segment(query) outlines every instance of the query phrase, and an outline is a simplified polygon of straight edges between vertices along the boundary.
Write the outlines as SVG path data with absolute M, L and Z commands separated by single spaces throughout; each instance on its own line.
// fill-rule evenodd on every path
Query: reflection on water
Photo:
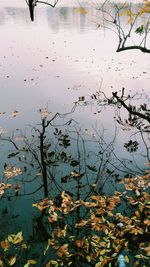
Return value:
M 37 9 L 36 15 L 35 24 L 40 21 L 47 21 L 47 23 L 51 30 L 55 33 L 61 29 L 67 28 L 67 29 L 76 27 L 79 30 L 84 32 L 86 30 L 95 26 L 96 26 L 96 21 L 92 23 L 92 21 L 94 17 L 94 13 L 95 13 L 96 16 L 96 11 L 94 12 L 94 10 L 88 7 L 85 14 L 81 12 L 79 8 L 75 7 L 70 7 L 64 6 L 66 7 L 59 7 L 54 9 L 50 8 L 51 7 Z M 24 25 L 25 27 L 30 26 L 31 26 L 31 22 L 29 16 L 29 12 L 27 7 L 14 7 L 10 6 L 12 7 L 4 7 L 0 8 L 0 25 L 5 25 L 10 23 L 10 21 L 16 25 L 20 26 L 20 27 Z
M 74 5 L 68 6 L 62 4 L 54 9 L 47 7 L 40 6 L 36 8 L 35 22 L 30 22 L 29 12 L 26 3 L 15 1 L 13 6 L 11 1 L 6 1 L 6 6 L 0 3 L 0 18 L 1 48 L 0 52 L 1 98 L 1 112 L 7 112 L 1 118 L 0 125 L 8 131 L 12 131 L 16 126 L 23 127 L 29 123 L 28 119 L 31 118 L 30 123 L 36 123 L 39 119 L 37 111 L 40 107 L 48 104 L 52 112 L 68 112 L 79 98 L 83 96 L 88 103 L 91 95 L 100 89 L 109 95 L 114 91 L 120 91 L 124 86 L 129 93 L 140 92 L 144 89 L 147 94 L 149 91 L 149 76 L 148 74 L 150 67 L 148 56 L 136 51 L 132 51 L 116 54 L 115 51 L 117 41 L 111 31 L 101 29 L 97 29 L 97 25 L 98 15 L 94 9 L 86 6 L 86 12 L 79 12 L 79 8 Z M 96 108 L 89 105 L 86 107 L 78 108 L 73 116 L 85 128 L 91 127 L 96 121 L 101 127 L 111 129 L 113 126 L 113 113 L 111 123 L 110 122 L 109 112 L 105 111 L 105 121 L 103 112 L 98 113 Z M 19 115 L 11 119 L 10 114 L 15 110 L 19 110 Z M 118 142 L 122 142 L 124 135 L 119 136 Z
M 58 111 L 64 113 L 70 111 L 75 102 L 83 98 L 88 105 L 79 105 L 71 116 L 78 124 L 78 129 L 87 136 L 92 139 L 95 134 L 93 127 L 97 132 L 97 138 L 99 133 L 103 133 L 106 148 L 108 142 L 110 145 L 110 151 L 114 149 L 120 161 L 120 157 L 128 159 L 129 163 L 132 160 L 136 162 L 137 167 L 143 168 L 145 157 L 140 158 L 138 153 L 133 156 L 127 152 L 123 145 L 127 142 L 134 132 L 130 132 L 120 131 L 120 127 L 114 123 L 114 109 L 110 108 L 104 108 L 100 111 L 99 106 L 92 104 L 91 95 L 100 90 L 104 91 L 106 95 L 110 96 L 112 91 L 121 91 L 123 86 L 131 94 L 145 90 L 148 96 L 149 90 L 149 75 L 150 65 L 148 56 L 136 51 L 131 51 L 116 55 L 115 50 L 117 42 L 112 32 L 97 28 L 97 20 L 96 11 L 88 7 L 85 12 L 79 12 L 78 6 L 72 6 L 61 5 L 54 9 L 46 7 L 40 7 L 36 8 L 35 17 L 35 21 L 31 23 L 28 8 L 25 3 L 16 2 L 13 7 L 12 1 L 7 0 L 5 6 L 0 6 L 0 30 L 1 38 L 0 61 L 0 86 L 1 90 L 0 107 L 0 112 L 4 112 L 0 118 L 0 126 L 6 130 L 8 137 L 17 128 L 23 129 L 29 125 L 36 125 L 40 120 L 37 110 L 42 107 L 48 106 L 51 116 Z M 9 203 L 9 208 L 13 210 L 15 214 L 20 211 L 20 204 L 16 203 L 15 212 L 14 209 L 15 200 Z M 33 201 L 32 197 L 29 197 L 29 201 L 21 200 L 23 205 L 29 206 Z M 88 149 L 93 153 L 94 149 L 92 145 L 88 143 Z M 144 156 L 144 147 L 140 146 L 140 153 Z M 65 169 L 59 170 L 59 174 L 64 175 Z M 1 149 L 7 157 L 7 152 L 1 145 Z M 17 116 L 12 116 L 13 111 L 18 111 Z M 108 157 L 106 153 L 105 159 L 108 163 Z M 21 211 L 24 221 L 24 210 Z M 3 172 L 3 161 L 1 161 L 1 166 Z M 33 211 L 34 210 L 30 210 L 30 215 Z M 99 162 L 100 157 L 96 159 Z M 114 142 L 112 146 L 112 139 Z M 96 168 L 94 164 L 93 169 Z
M 15 8 L 11 7 L 8 7 L 1 9 L 0 16 L 0 18 L 2 13 L 3 15 L 3 19 L 4 17 L 3 21 L 1 17 L 0 22 L 0 23 L 4 24 L 5 21 L 5 25 L 7 23 L 9 23 L 10 19 L 14 24 L 14 21 L 17 25 L 19 23 L 23 24 L 27 24 L 25 23 L 29 24 L 28 15 L 28 10 L 25 8 L 21 8 L 17 7 Z

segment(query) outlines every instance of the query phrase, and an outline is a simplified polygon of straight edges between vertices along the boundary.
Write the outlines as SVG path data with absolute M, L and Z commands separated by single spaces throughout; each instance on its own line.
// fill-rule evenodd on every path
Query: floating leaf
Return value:
M 19 111 L 15 110 L 11 113 L 10 117 L 16 117 L 19 113 Z
M 84 101 L 85 100 L 85 96 L 80 96 L 78 100 L 80 101 Z
M 128 263 L 130 262 L 129 258 L 126 254 L 125 256 L 124 259 L 125 257 L 125 262 Z
M 150 246 L 143 249 L 145 250 L 145 251 L 148 256 L 150 256 Z
M 37 262 L 35 260 L 31 259 L 30 259 L 26 262 L 30 265 L 35 265 Z
M 0 112 L 0 116 L 6 114 L 6 112 Z
M 17 244 L 22 242 L 23 241 L 23 237 L 22 232 L 19 232 L 15 235 L 9 235 L 8 237 L 8 241 L 13 244 Z
M 71 176 L 74 177 L 80 177 L 80 173 L 73 171 L 75 172 L 71 172 Z
M 8 249 L 10 246 L 10 244 L 8 240 L 3 240 L 5 241 L 1 241 L 0 245 L 1 244 L 2 249 L 7 250 L 8 250 Z
M 11 258 L 9 261 L 9 265 L 12 266 L 16 263 L 16 256 L 12 257 Z
M 21 168 L 14 166 L 6 166 L 4 170 L 4 175 L 5 175 L 7 179 L 9 179 L 15 176 L 21 175 L 22 173 L 22 172 Z
M 104 249 L 102 251 L 101 249 L 99 253 L 101 254 L 99 255 L 104 255 L 106 252 L 106 250 Z
M 51 266 L 58 267 L 59 266 L 57 261 L 56 260 L 53 260 L 49 261 L 46 265 L 46 267 L 53 267 Z

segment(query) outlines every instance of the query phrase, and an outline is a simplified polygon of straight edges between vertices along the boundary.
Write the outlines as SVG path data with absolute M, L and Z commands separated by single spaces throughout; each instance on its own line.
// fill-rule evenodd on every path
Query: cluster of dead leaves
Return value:
M 90 196 L 89 201 L 79 200 L 75 201 L 72 196 L 65 192 L 61 192 L 61 199 L 58 204 L 55 198 L 50 200 L 47 198 L 37 203 L 33 204 L 40 212 L 46 211 L 49 224 L 49 232 L 50 236 L 46 249 L 45 247 L 44 255 L 50 252 L 51 258 L 45 267 L 57 266 L 71 266 L 83 262 L 96 267 L 117 266 L 118 262 L 118 257 L 123 253 L 126 265 L 129 266 L 148 266 L 150 258 L 150 243 L 149 239 L 150 233 L 150 204 L 149 185 L 150 171 L 143 176 L 132 178 L 126 178 L 124 181 L 124 187 L 123 192 L 115 192 L 112 196 L 98 195 Z M 23 240 L 22 231 L 15 235 L 9 235 L 7 239 L 3 240 L 0 244 L 0 250 L 4 250 L 0 255 L 0 267 L 4 267 L 4 260 L 7 261 L 9 266 L 16 266 L 19 255 L 10 256 L 8 252 L 12 246 L 19 246 L 22 250 L 27 247 Z M 30 259 L 22 266 L 27 267 L 31 265 L 36 265 L 36 260 Z M 10 186 L 1 183 L 0 186 L 2 192 Z M 122 206 L 125 206 L 125 211 Z
M 23 250 L 28 248 L 26 242 L 25 244 L 22 232 L 18 232 L 17 234 L 13 234 L 9 235 L 6 239 L 0 242 L 0 267 L 11 266 L 18 266 L 19 263 L 21 259 L 19 255 L 19 251 Z M 29 267 L 32 265 L 36 265 L 37 262 L 33 259 L 28 259 L 24 265 L 23 263 L 23 267 Z M 13 256 L 12 254 L 13 248 L 15 252 Z
M 12 185 L 7 183 L 7 184 L 1 182 L 0 185 L 0 197 L 2 197 L 7 189 L 11 188 Z
M 21 175 L 22 173 L 22 169 L 18 167 L 14 166 L 6 166 L 4 170 L 4 174 L 7 179 L 9 179 L 15 176 Z
M 39 210 L 48 209 L 48 220 L 52 226 L 52 233 L 45 251 L 46 254 L 49 249 L 53 249 L 56 253 L 56 259 L 51 259 L 45 267 L 54 266 L 50 264 L 55 262 L 55 266 L 72 266 L 73 262 L 83 260 L 90 263 L 95 267 L 112 266 L 117 265 L 119 255 L 124 251 L 124 257 L 127 265 L 139 266 L 143 266 L 144 262 L 149 262 L 150 258 L 150 244 L 149 240 L 150 232 L 150 196 L 148 191 L 150 186 L 149 180 L 150 176 L 150 172 L 148 172 L 143 176 L 132 178 L 126 178 L 123 183 L 125 191 L 121 192 L 115 192 L 113 196 L 95 195 L 90 197 L 89 201 L 80 200 L 74 201 L 72 197 L 65 192 L 61 192 L 61 202 L 57 206 L 54 200 L 44 200 L 38 204 L 34 204 Z M 129 211 L 129 216 L 121 207 L 122 203 Z M 131 241 L 133 242 L 131 247 Z

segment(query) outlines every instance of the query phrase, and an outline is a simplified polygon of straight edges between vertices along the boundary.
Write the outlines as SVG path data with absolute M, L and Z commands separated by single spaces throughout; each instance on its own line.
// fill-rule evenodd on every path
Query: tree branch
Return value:
M 119 97 L 117 96 L 117 92 L 113 92 L 115 93 L 112 93 L 114 98 L 116 98 L 119 103 L 132 115 L 138 116 L 138 117 L 143 119 L 149 122 L 150 124 L 150 116 L 148 116 L 144 114 L 134 110 L 133 112 L 132 106 L 127 106 L 123 100 Z
M 56 0 L 54 4 L 53 5 L 47 2 L 38 0 L 35 2 L 48 5 L 54 8 L 55 7 L 59 0 Z
M 132 45 L 134 46 L 130 46 L 124 47 L 125 46 L 121 47 L 118 47 L 116 51 L 117 52 L 119 52 L 127 50 L 140 50 L 142 52 L 146 53 L 150 53 L 150 49 L 148 49 L 148 48 L 136 45 Z

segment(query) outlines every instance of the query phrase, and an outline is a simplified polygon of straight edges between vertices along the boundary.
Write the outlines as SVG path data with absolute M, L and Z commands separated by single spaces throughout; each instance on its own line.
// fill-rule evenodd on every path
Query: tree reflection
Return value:
M 116 149 L 117 135 L 117 127 L 110 141 L 108 139 L 105 130 L 96 128 L 91 129 L 81 129 L 73 119 L 68 117 L 77 108 L 78 104 L 82 105 L 80 100 L 74 107 L 71 112 L 63 115 L 58 113 L 52 116 L 48 109 L 40 109 L 41 122 L 38 126 L 31 127 L 31 131 L 29 135 L 24 134 L 22 130 L 16 130 L 11 137 L 5 137 L 5 133 L 1 135 L 1 140 L 9 142 L 12 146 L 12 150 L 8 155 L 7 159 L 4 165 L 4 183 L 12 181 L 12 177 L 16 177 L 15 182 L 13 186 L 16 191 L 16 195 L 20 196 L 31 195 L 35 194 L 37 197 L 40 191 L 40 196 L 44 198 L 59 194 L 63 190 L 67 191 L 74 195 L 77 200 L 82 195 L 85 199 L 94 192 L 98 194 L 103 193 L 107 194 L 115 189 L 118 181 L 124 177 L 131 177 L 139 173 L 140 175 L 143 171 L 133 159 L 119 156 Z M 147 107 L 143 114 L 138 110 L 135 114 L 129 113 L 129 119 L 123 119 L 120 115 L 116 116 L 116 120 L 119 125 L 123 126 L 125 130 L 129 127 L 136 127 L 137 131 L 134 136 L 140 135 L 146 150 L 145 161 L 149 161 L 149 147 L 147 142 L 149 141 L 149 127 L 146 123 L 149 118 L 147 114 Z M 100 95 L 95 95 L 95 101 L 100 105 L 114 105 L 120 112 L 121 106 L 117 106 L 120 101 L 125 103 L 123 95 L 120 99 L 115 92 L 114 97 L 100 100 Z M 124 146 L 130 154 L 134 154 L 138 149 L 139 143 L 132 138 L 129 142 L 125 142 Z M 141 118 L 138 114 L 139 113 L 146 117 L 145 122 Z M 130 103 L 131 111 L 133 109 Z M 13 197 L 12 193 L 9 197 Z
M 34 21 L 34 10 L 37 5 L 38 4 L 42 4 L 49 5 L 49 6 L 54 8 L 58 2 L 60 0 L 54 0 L 54 3 L 53 4 L 49 2 L 45 1 L 35 0 L 25 0 L 29 8 L 30 15 L 31 21 Z
M 24 134 L 22 130 L 18 130 L 10 137 L 5 137 L 5 133 L 1 135 L 1 140 L 9 142 L 12 148 L 4 165 L 3 179 L 0 185 L 1 198 L 9 200 L 15 199 L 20 202 L 21 197 L 34 196 L 34 202 L 42 199 L 55 198 L 55 203 L 59 206 L 61 195 L 64 191 L 76 201 L 83 200 L 87 202 L 92 195 L 105 196 L 121 188 L 120 183 L 124 177 L 133 177 L 137 174 L 143 174 L 143 170 L 133 161 L 128 158 L 124 158 L 119 156 L 116 151 L 117 129 L 109 142 L 104 129 L 101 130 L 97 128 L 91 129 L 81 129 L 76 121 L 72 119 L 73 113 L 77 107 L 85 100 L 76 103 L 71 112 L 64 114 L 57 113 L 52 116 L 47 107 L 39 110 L 41 120 L 38 125 L 30 127 L 30 135 Z M 45 222 L 45 208 L 39 216 L 33 216 L 34 222 L 33 233 L 30 235 L 39 235 L 37 239 L 47 240 L 49 236 Z M 146 122 L 140 123 L 141 118 L 136 114 L 137 120 L 133 119 L 132 114 L 130 114 L 131 127 L 137 127 L 139 133 L 142 137 L 147 150 L 147 160 L 149 160 L 149 148 L 146 144 L 146 139 L 145 134 L 149 136 L 148 126 Z M 100 93 L 93 98 L 99 105 L 104 106 L 112 105 L 120 111 L 122 106 L 117 106 L 118 102 L 116 99 L 117 93 L 113 94 L 112 98 L 106 98 L 100 101 Z M 133 141 L 125 144 L 126 148 L 130 153 L 134 153 L 137 144 Z M 118 123 L 124 126 L 129 121 L 120 117 Z M 80 218 L 80 208 L 76 208 L 76 215 L 79 221 Z M 125 97 L 122 92 L 121 98 L 123 102 Z M 26 209 L 26 216 L 30 212 Z M 146 117 L 148 108 L 146 108 Z
M 148 106 L 149 102 L 148 96 L 143 93 L 145 92 L 133 94 L 133 96 L 128 94 L 127 96 L 125 93 L 125 88 L 122 88 L 120 96 L 118 92 L 113 92 L 111 97 L 106 96 L 106 94 L 102 91 L 97 92 L 91 96 L 92 104 L 96 104 L 100 110 L 107 106 L 112 106 L 115 110 L 115 119 L 117 123 L 123 131 L 127 132 L 131 131 L 131 135 L 132 141 L 130 138 L 129 142 L 124 144 L 124 146 L 128 152 L 132 153 L 138 151 L 139 142 L 142 143 L 144 148 L 145 148 L 145 152 L 138 156 L 140 157 L 144 157 L 145 161 L 150 161 L 150 145 L 149 147 L 150 139 L 150 111 Z M 143 100 L 143 103 L 140 101 Z M 88 104 L 90 103 L 85 103 Z

